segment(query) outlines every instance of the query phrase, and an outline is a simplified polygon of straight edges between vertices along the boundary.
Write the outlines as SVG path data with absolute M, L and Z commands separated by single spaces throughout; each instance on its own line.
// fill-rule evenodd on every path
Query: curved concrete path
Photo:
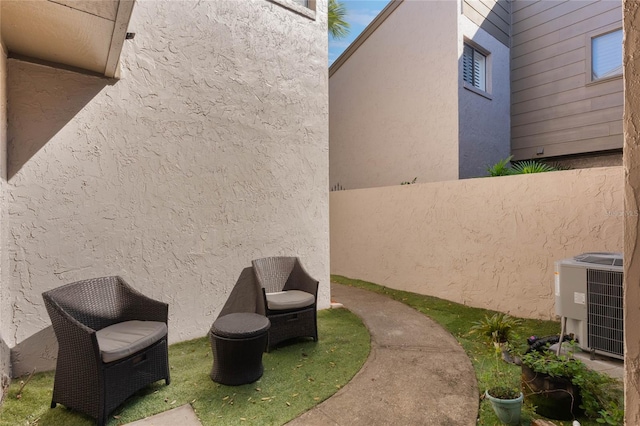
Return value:
M 400 424 L 407 425 L 475 425 L 478 412 L 478 392 L 474 369 L 464 350 L 452 336 L 440 326 L 422 314 L 401 303 L 369 291 L 332 283 L 331 292 L 332 298 L 360 317 L 371 333 L 371 353 L 363 367 L 352 380 L 333 396 L 287 424 L 291 426 L 343 426 Z
M 332 297 L 361 318 L 371 334 L 371 352 L 363 367 L 348 384 L 327 400 L 287 424 L 291 426 L 429 425 L 456 426 L 475 425 L 478 412 L 478 392 L 474 369 L 464 350 L 448 332 L 424 315 L 401 303 L 369 291 L 332 283 Z M 189 404 L 131 424 L 137 426 L 196 426 L 200 424 Z

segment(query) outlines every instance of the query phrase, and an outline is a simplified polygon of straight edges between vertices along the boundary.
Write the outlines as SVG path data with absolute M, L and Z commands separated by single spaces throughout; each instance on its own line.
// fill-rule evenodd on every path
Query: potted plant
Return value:
M 557 355 L 551 350 L 535 350 L 527 353 L 522 357 L 522 387 L 525 393 L 527 401 L 536 407 L 536 413 L 551 419 L 562 420 L 571 420 L 583 414 L 580 389 L 571 381 L 581 368 L 580 361 L 565 355 Z
M 513 332 L 514 328 L 521 324 L 521 320 L 502 313 L 497 313 L 490 317 L 486 315 L 483 320 L 474 322 L 469 333 L 478 333 L 486 337 L 498 348 L 502 348 L 509 340 Z
M 514 329 L 521 321 L 506 314 L 497 313 L 492 316 L 487 316 L 482 320 L 473 323 L 470 333 L 478 333 L 492 342 L 495 348 L 495 365 L 488 380 L 491 384 L 486 390 L 484 396 L 490 403 L 497 417 L 504 425 L 519 425 L 520 421 L 523 399 L 523 395 L 519 387 L 519 382 L 516 377 L 507 370 L 507 365 L 502 359 L 510 353 L 508 345 Z
M 490 403 L 496 415 L 501 422 L 507 425 L 519 425 L 523 401 L 523 394 L 520 390 L 517 381 L 514 383 L 512 376 L 501 369 L 501 365 L 505 365 L 500 356 L 503 349 L 496 348 L 496 367 L 492 379 L 492 384 L 485 392 L 485 397 Z
M 559 350 L 550 350 L 548 345 L 529 351 L 522 356 L 522 386 L 527 402 L 536 407 L 536 413 L 548 418 L 559 420 L 571 420 L 583 414 L 591 418 L 597 418 L 598 422 L 612 425 L 621 424 L 623 419 L 622 398 L 614 389 L 615 380 L 605 375 L 589 369 L 585 364 L 573 356 L 576 347 L 575 343 L 569 343 L 570 350 L 564 353 Z

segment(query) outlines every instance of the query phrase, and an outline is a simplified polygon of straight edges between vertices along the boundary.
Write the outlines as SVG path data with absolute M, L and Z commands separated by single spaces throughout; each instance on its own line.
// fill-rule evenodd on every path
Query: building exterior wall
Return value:
M 7 69 L 6 65 L 7 59 L 7 52 L 0 33 L 0 242 L 5 238 L 6 232 L 6 171 L 5 167 L 6 163 L 7 129 L 6 90 Z M 0 381 L 0 401 L 3 397 L 4 383 L 5 377 L 10 377 L 10 351 L 6 341 L 8 333 L 6 328 L 10 322 L 10 311 L 7 304 L 8 289 L 5 282 L 1 279 L 6 269 L 7 250 L 3 244 L 0 244 Z
M 123 47 L 121 80 L 116 82 L 10 59 L 8 92 L 9 110 L 10 175 L 7 187 L 8 233 L 3 234 L 1 248 L 9 252 L 10 268 L 2 271 L 3 294 L 12 310 L 11 323 L 2 325 L 3 334 L 14 347 L 50 324 L 41 297 L 41 292 L 74 281 L 97 276 L 120 275 L 142 293 L 169 303 L 169 338 L 173 342 L 205 335 L 241 272 L 255 258 L 276 255 L 298 255 L 311 274 L 320 280 L 319 308 L 329 306 L 327 36 L 326 0 L 316 1 L 315 20 L 282 6 L 294 1 L 166 1 L 137 1 L 129 27 L 137 36 Z
M 616 150 L 597 153 L 593 153 L 560 157 L 554 157 L 547 160 L 544 162 L 566 169 L 591 168 L 594 167 L 601 167 L 622 166 L 623 160 L 623 155 L 622 150 Z
M 511 2 L 508 0 L 464 0 L 462 3 L 462 13 L 470 20 L 479 27 L 508 47 L 510 47 L 511 23 Z
M 462 80 L 463 68 L 462 59 L 459 60 L 458 110 L 459 118 L 459 178 L 487 176 L 487 168 L 510 155 L 510 88 L 509 84 L 510 60 L 509 48 L 493 36 L 463 15 L 460 15 L 458 29 L 459 47 L 459 58 L 462 58 L 463 43 L 468 40 L 488 52 L 487 93 L 481 94 L 468 88 Z
M 331 273 L 369 281 L 393 288 L 437 297 L 472 306 L 497 310 L 522 317 L 554 319 L 554 261 L 591 251 L 623 251 L 623 172 L 621 167 L 564 171 L 525 175 L 473 179 L 392 187 L 332 192 L 330 198 L 331 232 Z
M 625 199 L 624 210 L 624 252 L 625 256 L 624 269 L 624 323 L 632 326 L 625 326 L 625 405 L 625 425 L 640 425 L 640 344 L 639 332 L 636 326 L 640 321 L 640 250 L 638 250 L 639 234 L 638 219 L 640 215 L 640 170 L 638 166 L 640 162 L 640 113 L 640 3 L 634 0 L 624 0 L 624 67 L 625 101 L 623 167 L 625 179 L 624 184 Z
M 329 88 L 330 113 L 330 187 L 340 186 L 347 189 L 396 185 L 417 177 L 417 182 L 425 182 L 458 179 L 458 53 L 456 31 L 458 16 L 457 2 L 446 1 L 414 1 L 404 0 L 386 19 L 351 55 L 337 70 L 332 66 Z
M 511 87 L 512 93 L 511 141 L 514 159 L 546 158 L 563 155 L 602 151 L 622 148 L 623 81 L 621 77 L 596 83 L 590 83 L 590 63 L 588 59 L 588 51 L 591 37 L 622 26 L 621 0 L 573 1 L 568 2 L 518 0 L 513 2 L 512 43 L 511 51 L 512 59 Z

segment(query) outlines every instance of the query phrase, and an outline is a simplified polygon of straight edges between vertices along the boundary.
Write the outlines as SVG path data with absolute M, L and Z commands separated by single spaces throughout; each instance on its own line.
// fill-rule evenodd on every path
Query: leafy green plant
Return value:
M 610 408 L 606 410 L 601 410 L 599 413 L 601 417 L 596 420 L 599 424 L 614 425 L 616 426 L 624 424 L 624 409 L 616 404 L 611 404 Z
M 350 25 L 346 20 L 348 13 L 344 3 L 340 2 L 337 0 L 329 0 L 328 7 L 328 31 L 332 38 L 337 39 L 346 37 L 349 33 Z
M 550 165 L 533 160 L 529 160 L 525 161 L 522 161 L 514 164 L 512 167 L 513 174 L 522 174 L 537 173 L 554 171 L 558 170 L 556 168 Z
M 554 351 L 544 350 L 532 351 L 523 355 L 522 360 L 523 364 L 535 372 L 557 378 L 567 378 L 571 383 L 579 388 L 582 401 L 581 407 L 584 411 L 586 416 L 593 418 L 600 418 L 599 423 L 610 424 L 618 424 L 616 420 L 624 417 L 623 411 L 620 407 L 621 395 L 615 380 L 605 375 L 592 370 L 579 360 L 574 358 L 571 351 L 567 354 L 557 355 Z
M 513 156 L 510 156 L 500 161 L 493 166 L 489 166 L 487 169 L 489 176 L 504 176 L 508 175 L 513 174 L 512 169 L 508 166 Z
M 520 396 L 519 381 L 517 377 L 514 377 L 506 367 L 508 365 L 501 359 L 503 349 L 496 347 L 495 350 L 495 364 L 488 381 L 492 384 L 487 390 L 488 394 L 495 398 L 502 399 L 515 399 Z
M 499 344 L 508 342 L 515 327 L 519 326 L 521 324 L 521 320 L 502 313 L 496 313 L 491 316 L 486 315 L 483 320 L 473 322 L 470 333 L 478 333 L 488 338 L 495 344 Z
M 519 397 L 520 393 L 516 388 L 509 387 L 505 386 L 495 386 L 488 389 L 487 392 L 493 397 L 499 399 L 515 399 Z
M 510 156 L 487 168 L 488 176 L 501 176 L 523 174 L 548 172 L 552 171 L 565 170 L 568 168 L 539 162 L 535 160 L 527 160 L 514 163 L 510 166 L 513 156 Z

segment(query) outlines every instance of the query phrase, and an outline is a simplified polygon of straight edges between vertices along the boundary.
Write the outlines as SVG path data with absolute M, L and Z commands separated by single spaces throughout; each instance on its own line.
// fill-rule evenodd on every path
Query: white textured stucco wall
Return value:
M 530 318 L 554 318 L 553 278 L 555 261 L 589 251 L 623 251 L 623 173 L 621 167 L 611 167 L 511 176 L 334 192 L 330 195 L 331 231 L 331 273 L 366 280 L 393 288 L 434 296 L 473 306 L 492 309 Z
M 510 155 L 510 49 L 464 16 L 460 14 L 459 19 L 459 109 L 459 178 L 487 176 L 487 168 Z M 490 71 L 487 75 L 490 79 L 490 99 L 465 88 L 462 79 L 463 70 L 462 63 L 462 50 L 465 37 L 489 52 L 488 58 Z
M 440 181 L 458 178 L 458 89 L 457 6 L 455 1 L 421 1 L 407 0 L 402 2 L 330 78 L 329 89 L 330 109 L 330 183 L 332 187 L 338 184 L 347 189 L 396 185 L 417 177 L 418 182 Z
M 316 21 L 267 0 L 221 1 L 137 1 L 129 27 L 137 36 L 123 47 L 122 79 L 108 86 L 105 80 L 9 59 L 9 128 L 8 235 L 2 235 L 2 247 L 9 250 L 11 270 L 3 271 L 2 281 L 9 290 L 12 321 L 1 328 L 13 346 L 50 324 L 40 296 L 43 291 L 80 279 L 113 274 L 123 275 L 136 289 L 170 304 L 169 337 L 173 342 L 205 335 L 243 268 L 254 258 L 275 255 L 297 255 L 321 283 L 319 307 L 329 306 L 328 159 L 328 130 L 326 0 L 317 1 Z

